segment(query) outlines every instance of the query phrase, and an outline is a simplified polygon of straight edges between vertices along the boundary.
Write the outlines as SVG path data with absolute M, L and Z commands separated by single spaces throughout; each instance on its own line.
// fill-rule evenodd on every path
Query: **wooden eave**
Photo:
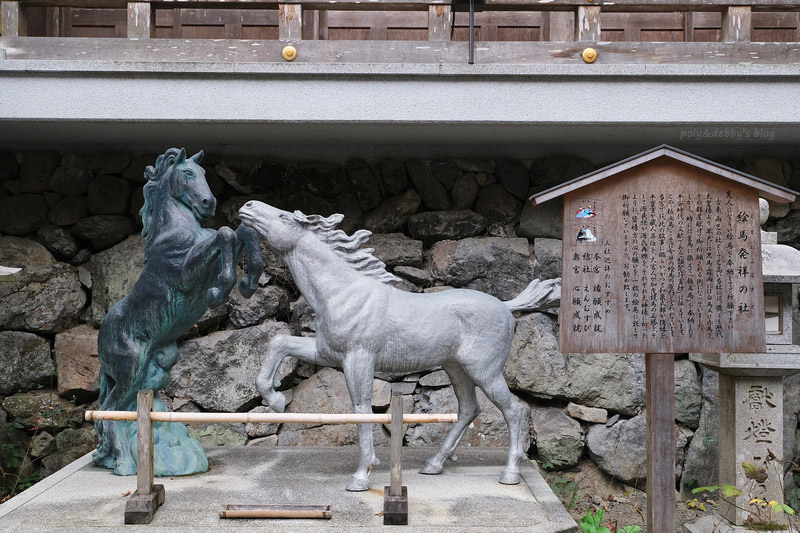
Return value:
M 706 171 L 721 177 L 752 188 L 757 190 L 760 197 L 779 203 L 786 203 L 793 202 L 799 193 L 792 190 L 700 157 L 685 151 L 677 149 L 668 145 L 662 145 L 621 161 L 576 178 L 557 186 L 533 195 L 528 199 L 537 205 L 584 187 L 661 157 L 667 157 Z

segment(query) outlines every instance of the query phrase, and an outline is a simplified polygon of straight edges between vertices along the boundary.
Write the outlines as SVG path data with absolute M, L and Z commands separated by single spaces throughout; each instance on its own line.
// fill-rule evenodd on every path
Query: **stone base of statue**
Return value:
M 170 423 L 158 422 L 153 425 L 154 442 L 153 459 L 154 475 L 160 477 L 188 475 L 208 471 L 208 460 L 201 444 L 189 435 L 186 426 L 181 423 Z M 96 464 L 112 469 L 116 475 L 128 476 L 137 474 L 137 422 L 104 420 L 96 422 L 96 425 L 102 425 L 106 428 L 113 424 L 118 435 L 122 435 L 122 441 L 129 444 L 123 453 L 112 454 L 104 453 L 99 446 L 92 456 Z M 166 405 L 159 399 L 154 400 L 154 411 L 168 412 Z M 136 404 L 126 410 L 136 411 Z

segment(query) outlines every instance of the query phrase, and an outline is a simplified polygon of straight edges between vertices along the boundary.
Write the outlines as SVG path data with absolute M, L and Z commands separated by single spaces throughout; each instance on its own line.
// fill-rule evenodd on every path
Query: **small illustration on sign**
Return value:
M 596 214 L 591 205 L 587 205 L 589 206 L 578 210 L 576 214 L 576 218 L 592 218 L 596 216 Z
M 593 243 L 597 242 L 597 239 L 590 228 L 585 228 L 579 230 L 577 237 L 577 243 Z

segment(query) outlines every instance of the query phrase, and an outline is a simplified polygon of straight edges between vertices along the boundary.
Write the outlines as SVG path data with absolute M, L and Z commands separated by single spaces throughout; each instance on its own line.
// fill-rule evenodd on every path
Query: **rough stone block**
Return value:
M 517 199 L 503 187 L 497 184 L 492 184 L 481 188 L 478 193 L 475 211 L 484 216 L 489 223 L 509 223 L 515 220 L 519 217 L 521 207 L 521 202 Z
M 467 173 L 457 178 L 452 187 L 450 192 L 453 200 L 453 209 L 457 210 L 472 209 L 478 194 L 479 188 L 473 173 Z
M 540 462 L 552 464 L 552 468 L 559 470 L 569 468 L 577 465 L 583 454 L 584 444 L 584 434 L 580 423 L 565 415 L 561 410 L 549 407 L 531 408 L 531 435 L 535 443 Z
M 70 402 L 58 396 L 57 391 L 48 389 L 43 389 L 15 394 L 6 398 L 2 402 L 3 409 L 8 412 L 11 418 L 19 418 L 21 422 L 28 430 L 35 427 L 55 433 L 68 426 L 71 413 L 74 407 Z
M 462 240 L 436 243 L 432 250 L 432 273 L 436 279 L 449 285 L 474 289 L 490 294 L 502 300 L 508 300 L 517 296 L 533 279 L 533 264 L 527 239 L 487 237 L 489 238 L 467 238 Z
M 486 229 L 486 221 L 483 216 L 469 210 L 456 211 L 426 212 L 411 216 L 408 220 L 408 229 L 411 236 L 422 241 L 427 247 L 441 240 L 460 239 L 483 234 Z
M 381 177 L 384 188 L 388 194 L 398 194 L 406 190 L 409 185 L 404 163 L 394 160 L 386 160 L 380 164 Z
M 49 180 L 49 187 L 50 189 L 66 196 L 71 195 L 84 195 L 91 180 L 91 176 L 88 167 L 84 158 L 80 156 L 72 154 L 68 154 L 62 160 L 60 165 L 53 173 Z
M 404 266 L 421 267 L 423 263 L 423 245 L 422 241 L 411 239 L 401 233 L 391 233 L 389 234 L 373 234 L 363 247 L 374 249 L 373 255 L 385 263 L 388 268 L 399 266 Z
M 562 399 L 589 406 L 601 408 L 633 416 L 644 406 L 644 391 L 645 383 L 643 354 L 564 354 L 559 350 L 557 327 L 557 318 L 541 313 L 531 313 L 519 317 L 509 357 L 504 368 L 504 374 L 510 387 L 537 396 Z
M 136 227 L 132 220 L 126 216 L 112 215 L 94 215 L 81 220 L 72 229 L 73 234 L 82 239 L 88 241 L 95 250 L 104 250 L 122 241 L 136 231 Z
M 582 420 L 587 422 L 605 424 L 608 420 L 608 411 L 605 409 L 589 407 L 570 402 L 567 406 L 566 410 L 568 415 L 574 418 Z
M 388 233 L 400 230 L 406 223 L 413 214 L 417 212 L 421 203 L 421 197 L 413 190 L 410 189 L 389 199 L 376 209 L 367 215 L 364 224 L 365 228 L 376 233 Z
M 101 175 L 92 180 L 89 184 L 87 190 L 87 205 L 89 212 L 93 215 L 126 215 L 129 209 L 132 189 L 131 183 L 127 180 L 117 177 L 105 175 Z
M 52 377 L 55 370 L 50 351 L 50 344 L 48 340 L 32 333 L 13 331 L 0 331 L 0 368 L 4 368 L 0 375 L 0 394 L 6 395 L 31 389 L 41 384 L 47 384 Z
M 22 158 L 19 167 L 20 191 L 23 193 L 40 193 L 48 190 L 50 178 L 61 162 L 61 154 L 51 151 L 41 151 L 39 152 L 26 152 L 22 154 Z
M 97 397 L 99 390 L 99 377 L 100 365 L 98 357 L 97 340 L 98 331 L 87 325 L 81 325 L 56 335 L 54 345 L 55 358 L 58 371 L 58 391 L 60 395 L 68 399 L 75 397 L 78 402 L 83 403 Z
M 67 226 L 74 225 L 82 219 L 88 216 L 88 211 L 87 200 L 84 196 L 72 195 L 63 198 L 48 212 L 48 219 L 52 224 L 60 226 Z
M 529 180 L 528 171 L 523 164 L 517 161 L 505 160 L 497 160 L 494 172 L 500 185 L 518 200 L 523 201 L 527 200 L 527 194 L 529 187 Z
M 67 329 L 75 324 L 86 302 L 86 295 L 81 287 L 76 268 L 69 265 L 55 262 L 52 256 L 42 245 L 30 240 L 13 237 L 0 237 L 0 264 L 8 266 L 21 266 L 26 268 L 17 275 L 16 281 L 0 284 L 0 329 L 13 330 L 22 330 L 50 334 Z
M 346 162 L 345 169 L 348 177 L 355 191 L 360 206 L 364 211 L 368 211 L 377 207 L 380 203 L 380 188 L 377 180 L 368 164 L 364 161 L 360 159 L 356 159 Z
M 48 209 L 44 196 L 40 194 L 22 194 L 0 198 L 0 232 L 12 235 L 24 235 L 35 231 L 47 221 Z
M 534 266 L 534 277 L 538 278 L 542 280 L 561 277 L 562 271 L 562 250 L 563 244 L 560 239 L 540 238 L 536 238 L 533 245 L 535 259 Z
M 189 399 L 206 409 L 218 411 L 237 411 L 259 398 L 253 377 L 258 374 L 263 353 L 270 340 L 277 334 L 289 335 L 290 331 L 284 323 L 269 321 L 259 325 L 234 331 L 217 331 L 203 337 L 187 341 L 179 346 L 181 355 L 171 372 L 172 380 L 165 390 L 170 395 Z M 294 371 L 297 363 L 294 358 L 285 358 L 279 369 L 275 379 L 280 381 Z
M 98 327 L 107 313 L 113 305 L 128 294 L 144 269 L 144 259 L 145 239 L 138 235 L 132 235 L 119 244 L 108 250 L 93 255 L 90 261 L 90 267 L 93 281 L 92 296 L 91 318 L 90 323 Z
M 406 162 L 406 169 L 410 178 L 421 198 L 423 203 L 428 209 L 435 210 L 445 210 L 450 208 L 451 203 L 445 188 L 433 174 L 428 166 L 425 162 L 417 160 L 411 160 Z

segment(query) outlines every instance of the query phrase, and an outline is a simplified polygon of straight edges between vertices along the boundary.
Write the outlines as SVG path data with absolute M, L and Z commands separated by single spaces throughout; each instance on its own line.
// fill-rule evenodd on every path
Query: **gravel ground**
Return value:
M 597 465 L 586 459 L 573 471 L 554 472 L 542 471 L 542 475 L 577 522 L 589 511 L 595 512 L 602 507 L 605 513 L 603 525 L 614 531 L 625 526 L 635 525 L 641 527 L 642 533 L 647 533 L 646 521 L 647 503 L 647 495 L 643 491 L 616 481 L 598 469 Z M 703 500 L 707 511 L 689 508 L 686 500 L 676 494 L 675 524 L 676 532 L 681 532 L 682 524 L 696 521 L 705 515 L 714 513 L 717 508 L 716 500 Z M 576 488 L 561 490 L 569 481 L 575 482 Z

